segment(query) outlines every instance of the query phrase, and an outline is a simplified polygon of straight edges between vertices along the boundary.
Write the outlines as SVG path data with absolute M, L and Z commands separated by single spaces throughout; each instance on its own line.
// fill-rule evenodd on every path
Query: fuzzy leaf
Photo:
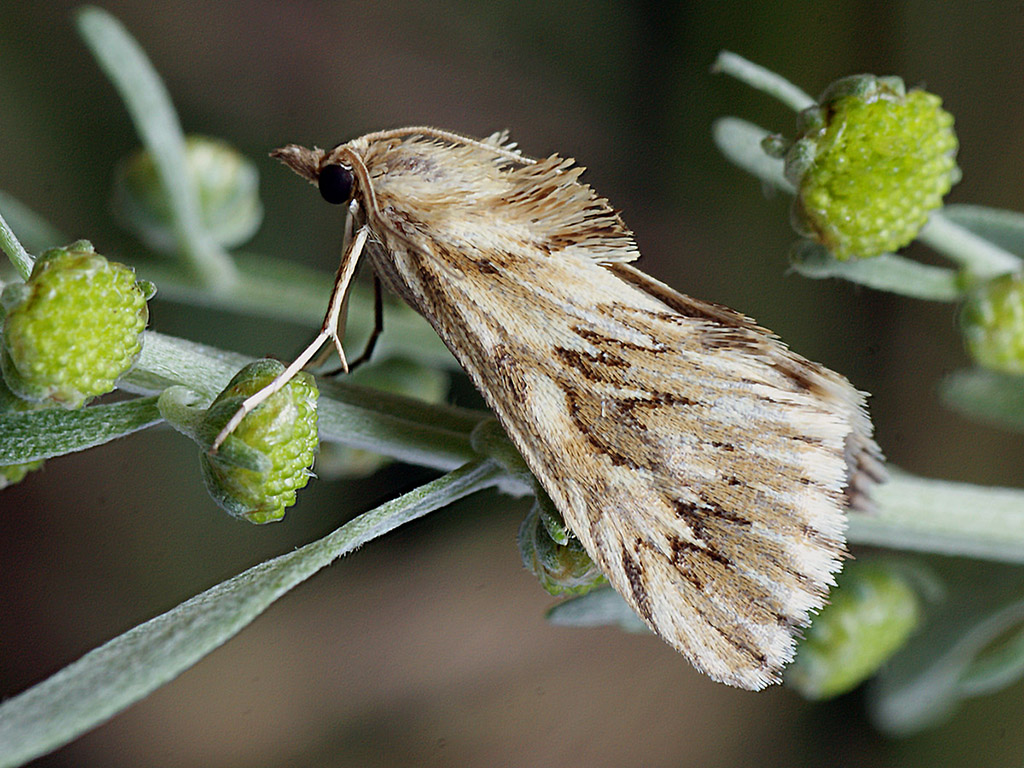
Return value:
M 790 194 L 794 194 L 793 184 L 785 178 L 783 171 L 783 160 L 768 156 L 762 146 L 762 141 L 770 135 L 765 129 L 742 119 L 731 117 L 716 119 L 712 127 L 712 136 L 717 147 L 730 162 L 776 188 Z
M 862 260 L 852 259 L 841 261 L 833 257 L 824 246 L 809 240 L 801 240 L 795 245 L 791 254 L 791 263 L 794 270 L 802 276 L 815 279 L 840 278 L 878 290 L 886 291 L 921 299 L 950 302 L 958 300 L 962 293 L 956 272 L 950 269 L 923 264 L 894 254 L 884 254 Z
M 1019 257 L 1024 257 L 1024 213 L 1010 210 L 998 209 L 977 205 L 955 204 L 944 207 L 943 214 L 950 220 L 1009 252 Z
M 116 403 L 97 405 L 77 410 L 57 408 L 24 412 L 8 412 L 0 414 L 0 465 L 17 464 L 61 455 L 90 448 L 156 424 L 163 420 L 156 405 L 157 397 L 145 397 Z
M 957 370 L 944 378 L 940 385 L 940 396 L 947 407 L 977 421 L 1006 430 L 1024 432 L 1024 377 L 999 373 L 979 368 Z
M 583 595 L 562 601 L 550 609 L 547 614 L 547 620 L 553 625 L 571 627 L 586 627 L 617 626 L 629 632 L 649 632 L 648 628 L 617 592 L 609 586 L 593 590 Z
M 54 227 L 40 215 L 18 200 L 0 189 L 0 216 L 7 220 L 10 227 L 27 250 L 32 253 L 40 253 L 48 249 L 72 241 L 66 236 Z
M 889 734 L 905 736 L 939 724 L 950 717 L 963 699 L 991 693 L 1019 680 L 1024 671 L 1024 584 L 1019 569 L 994 567 L 964 562 L 946 562 L 946 582 L 951 592 L 932 613 L 927 624 L 881 672 L 870 692 L 869 711 L 877 727 Z
M 78 11 L 77 19 L 79 31 L 103 70 L 115 85 L 128 110 L 144 144 L 150 151 L 166 193 L 176 236 L 183 255 L 205 285 L 223 288 L 232 284 L 235 278 L 235 270 L 230 258 L 216 243 L 201 224 L 198 200 L 186 173 L 184 136 L 167 90 L 144 52 L 119 21 L 104 10 L 94 7 L 85 7 Z
M 403 524 L 492 484 L 501 470 L 491 461 L 478 461 L 465 466 L 358 517 L 322 539 L 251 568 L 108 642 L 34 687 L 0 704 L 0 768 L 15 767 L 64 745 L 170 681 L 239 632 L 283 594 L 341 556 Z

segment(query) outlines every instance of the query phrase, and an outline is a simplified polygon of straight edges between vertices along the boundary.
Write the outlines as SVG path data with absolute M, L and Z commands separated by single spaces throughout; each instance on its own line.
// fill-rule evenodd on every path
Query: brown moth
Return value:
M 218 445 L 242 417 L 331 341 L 344 361 L 339 334 L 348 287 L 360 254 L 368 258 L 377 277 L 427 319 L 476 385 L 571 529 L 620 594 L 654 631 L 714 680 L 753 690 L 778 681 L 811 612 L 823 606 L 845 553 L 845 509 L 868 507 L 867 490 L 884 475 L 863 396 L 841 376 L 790 351 L 768 331 L 733 310 L 684 296 L 630 265 L 639 255 L 630 231 L 607 201 L 579 180 L 583 169 L 556 155 L 537 160 L 523 156 L 501 133 L 480 141 L 427 127 L 374 132 L 328 150 L 289 145 L 272 153 L 335 202 L 349 204 L 347 244 L 325 322 L 317 339 L 272 386 L 249 399 L 218 439 Z

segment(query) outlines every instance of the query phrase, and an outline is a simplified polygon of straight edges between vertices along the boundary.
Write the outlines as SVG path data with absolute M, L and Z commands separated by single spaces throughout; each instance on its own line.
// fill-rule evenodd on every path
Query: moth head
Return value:
M 355 188 L 355 177 L 351 165 L 345 162 L 339 155 L 338 148 L 327 152 L 318 148 L 309 149 L 298 145 L 288 145 L 269 153 L 318 188 L 323 198 L 333 204 L 345 204 L 353 199 Z

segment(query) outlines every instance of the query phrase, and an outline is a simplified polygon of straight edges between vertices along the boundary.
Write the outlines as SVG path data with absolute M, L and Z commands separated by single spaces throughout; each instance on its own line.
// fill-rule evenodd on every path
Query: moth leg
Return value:
M 339 325 L 344 326 L 342 316 L 352 277 L 369 233 L 369 227 L 365 224 L 358 231 L 343 256 L 337 272 L 328 308 L 319 334 L 288 367 L 269 384 L 244 400 L 239 408 L 216 437 L 209 452 L 215 453 L 227 438 L 248 414 L 287 384 L 297 373 L 303 369 L 329 340 L 340 357 L 343 370 L 348 371 L 348 366 L 338 333 Z
M 378 277 L 374 274 L 374 326 L 361 354 L 358 358 L 349 363 L 347 371 L 340 367 L 321 373 L 326 377 L 334 377 L 346 372 L 350 372 L 370 359 L 379 337 L 383 330 L 383 308 L 381 284 Z M 318 366 L 323 364 L 331 350 L 326 348 L 310 366 Z
M 383 330 L 383 307 L 381 283 L 377 275 L 374 275 L 373 283 L 374 289 L 374 327 L 360 356 L 350 363 L 349 367 L 349 371 L 353 370 L 358 366 L 369 360 L 373 352 L 377 342 Z

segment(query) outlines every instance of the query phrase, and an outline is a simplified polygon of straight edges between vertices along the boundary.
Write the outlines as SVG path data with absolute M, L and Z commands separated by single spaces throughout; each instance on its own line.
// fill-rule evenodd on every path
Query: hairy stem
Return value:
M 878 508 L 874 514 L 851 513 L 848 537 L 851 543 L 866 544 L 896 549 L 969 557 L 1012 563 L 1024 563 L 1024 490 L 982 486 L 926 479 L 893 470 L 890 481 L 880 486 L 874 494 Z
M 8 257 L 22 279 L 27 280 L 31 272 L 34 261 L 24 248 L 2 216 L 0 216 L 0 247 Z

